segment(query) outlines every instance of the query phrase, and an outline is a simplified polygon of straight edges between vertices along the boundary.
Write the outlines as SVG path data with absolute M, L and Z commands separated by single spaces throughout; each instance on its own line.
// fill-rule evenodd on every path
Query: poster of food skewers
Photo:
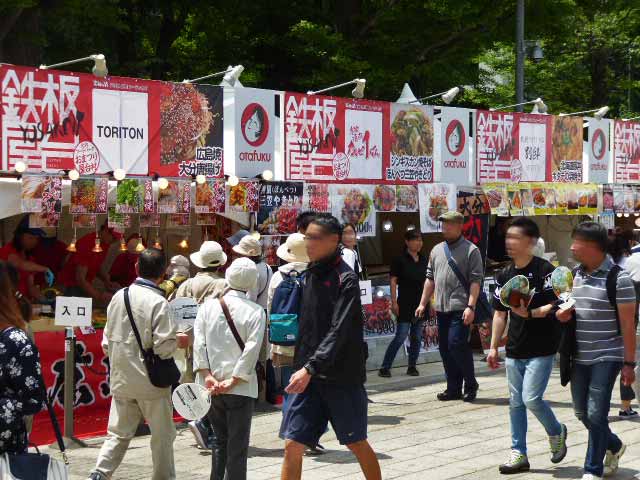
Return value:
M 230 211 L 239 212 L 257 212 L 259 208 L 259 182 L 253 181 L 240 181 L 237 185 L 229 187 L 229 191 L 227 193 L 228 202 Z
M 296 217 L 302 208 L 303 192 L 303 182 L 265 182 L 260 187 L 259 201 L 260 205 L 257 216 L 258 231 L 264 235 L 287 234 L 296 232 Z
M 456 186 L 453 184 L 438 183 L 434 184 L 418 184 L 418 190 L 419 196 L 421 233 L 426 233 L 437 232 L 441 231 L 441 223 L 438 219 L 440 215 L 450 210 L 457 210 L 457 205 Z
M 71 182 L 71 197 L 69 210 L 71 214 L 107 214 L 108 184 L 108 177 L 93 177 L 91 178 L 82 178 Z
M 507 188 L 506 184 L 502 183 L 487 183 L 482 186 L 491 210 L 491 213 L 500 216 L 509 216 L 509 204 Z
M 329 184 L 323 183 L 324 184 L 314 183 L 304 183 L 303 206 L 303 210 L 309 210 L 317 212 L 331 212 L 331 202 L 329 192 Z
M 183 213 L 181 214 L 189 213 L 191 181 L 189 180 L 185 180 L 169 179 L 168 182 L 167 188 L 163 189 L 158 189 L 157 212 L 162 214 Z
M 372 236 L 376 236 L 376 215 L 373 203 L 375 185 L 344 185 L 332 184 L 330 188 L 332 203 L 332 214 L 342 223 L 351 223 L 356 226 L 357 234 L 363 237 Z
M 432 182 L 434 177 L 434 141 L 433 106 L 428 106 L 401 104 L 393 103 L 391 107 L 390 124 L 390 163 L 386 171 L 385 179 L 396 181 L 409 181 Z
M 62 180 L 60 176 L 41 175 L 33 174 L 26 174 L 22 176 L 21 195 L 21 206 L 22 212 L 39 213 L 52 213 L 61 211 L 62 189 Z
M 225 185 L 224 181 L 216 180 L 208 180 L 202 184 L 196 184 L 196 195 L 195 212 L 204 214 L 209 213 L 225 213 Z
M 276 253 L 278 248 L 282 243 L 286 241 L 286 236 L 278 235 L 261 235 L 260 242 L 262 246 L 263 256 L 266 263 L 271 266 L 277 266 L 282 262 L 279 258 Z

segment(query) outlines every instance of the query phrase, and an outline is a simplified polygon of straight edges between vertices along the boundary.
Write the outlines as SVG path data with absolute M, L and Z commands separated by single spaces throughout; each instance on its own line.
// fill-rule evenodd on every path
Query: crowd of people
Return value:
M 352 225 L 342 225 L 331 215 L 306 212 L 298 217 L 297 229 L 276 252 L 283 264 L 274 272 L 264 261 L 260 241 L 242 229 L 228 239 L 233 251 L 231 264 L 219 242 L 206 241 L 188 259 L 179 255 L 168 261 L 161 249 L 134 249 L 137 238 L 128 238 L 127 259 L 115 272 L 115 278 L 134 278 L 132 284 L 110 295 L 102 346 L 110 361 L 111 406 L 107 436 L 89 480 L 108 480 L 121 463 L 141 421 L 150 426 L 154 480 L 176 478 L 173 445 L 176 434 L 170 387 L 156 386 L 149 377 L 148 354 L 153 353 L 159 361 L 168 361 L 182 348 L 187 359 L 180 382 L 199 381 L 211 394 L 211 408 L 203 419 L 188 424 L 201 448 L 212 449 L 211 479 L 245 479 L 254 404 L 264 387 L 264 367 L 270 364 L 283 397 L 280 437 L 285 441 L 281 479 L 300 479 L 305 450 L 321 451 L 320 439 L 331 424 L 338 441 L 354 453 L 367 480 L 382 478 L 377 456 L 367 439 L 366 349 L 359 281 L 362 270 Z M 638 414 L 633 409 L 640 258 L 621 231 L 609 238 L 606 228 L 595 222 L 582 222 L 572 232 L 571 252 L 579 266 L 574 270 L 573 308 L 562 307 L 550 280 L 555 266 L 539 256 L 540 230 L 533 220 L 522 217 L 504 225 L 505 250 L 510 262 L 496 277 L 497 287 L 493 300 L 491 347 L 486 360 L 493 369 L 500 365 L 498 346 L 507 329 L 506 362 L 512 450 L 499 472 L 505 474 L 527 471 L 527 409 L 542 424 L 548 436 L 552 463 L 560 463 L 567 455 L 567 426 L 560 423 L 544 396 L 559 352 L 562 385 L 570 384 L 574 411 L 589 433 L 583 480 L 595 480 L 616 472 L 626 447 L 608 426 L 612 390 L 619 376 L 623 405 L 619 416 L 630 419 Z M 479 391 L 470 344 L 471 325 L 488 313 L 482 301 L 483 259 L 477 247 L 462 236 L 463 216 L 455 211 L 441 215 L 444 240 L 424 256 L 422 236 L 416 229 L 405 232 L 405 250 L 391 265 L 391 309 L 399 325 L 378 372 L 381 377 L 389 377 L 398 349 L 410 336 L 407 375 L 416 376 L 422 320 L 430 308 L 437 318 L 446 389 L 436 396 L 439 401 L 475 402 Z M 27 417 L 40 411 L 44 397 L 37 349 L 28 334 L 29 306 L 19 271 L 48 273 L 19 252 L 41 233 L 21 226 L 5 260 L 0 260 L 0 294 L 6 307 L 0 313 L 0 453 L 21 453 L 27 449 Z M 105 293 L 87 285 L 100 271 L 101 258 L 88 255 L 88 245 L 104 244 L 104 249 L 91 248 L 91 253 L 100 254 L 120 238 L 105 226 L 84 242 L 68 270 L 69 287 L 106 301 Z M 527 301 L 507 308 L 500 300 L 500 289 L 516 275 L 525 275 L 534 293 Z M 199 307 L 194 327 L 175 326 L 167 300 L 191 297 Z M 291 344 L 274 341 L 271 326 L 280 320 L 284 304 L 295 310 L 295 327 Z M 135 259 L 133 275 L 123 266 Z M 191 263 L 199 272 L 190 278 Z M 135 339 L 137 330 L 145 355 Z

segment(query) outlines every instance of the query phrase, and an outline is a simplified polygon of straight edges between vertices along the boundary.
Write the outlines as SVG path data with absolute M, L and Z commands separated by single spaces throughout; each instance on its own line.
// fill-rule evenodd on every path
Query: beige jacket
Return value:
M 110 386 L 112 395 L 121 398 L 147 400 L 171 396 L 170 388 L 158 388 L 152 385 L 143 362 L 143 358 L 128 317 L 124 301 L 124 288 L 115 294 L 107 308 L 107 322 L 103 333 L 102 346 L 110 361 Z M 132 284 L 129 288 L 129 295 L 133 316 L 145 349 L 152 347 L 155 353 L 164 359 L 170 358 L 176 350 L 176 328 L 169 313 L 169 306 L 161 290 L 145 285 Z
M 202 304 L 208 297 L 216 297 L 223 293 L 226 286 L 226 281 L 215 273 L 209 272 L 198 272 L 195 276 L 182 283 L 175 294 L 175 298 L 183 298 L 181 297 L 193 298 L 198 304 Z

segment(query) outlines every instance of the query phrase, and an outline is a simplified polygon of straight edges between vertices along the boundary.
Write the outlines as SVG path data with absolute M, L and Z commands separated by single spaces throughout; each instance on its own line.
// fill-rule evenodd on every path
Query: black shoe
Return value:
M 391 378 L 392 375 L 391 374 L 390 370 L 386 368 L 381 368 L 378 373 L 378 376 L 384 378 Z
M 463 398 L 461 394 L 452 394 L 447 391 L 444 391 L 444 392 L 437 394 L 437 399 L 440 401 L 446 401 L 459 400 Z
M 477 396 L 478 388 L 468 392 L 463 395 L 463 401 L 469 403 L 471 403 L 475 401 Z
M 410 376 L 418 376 L 420 375 L 419 372 L 415 366 L 411 367 L 408 367 L 406 374 Z

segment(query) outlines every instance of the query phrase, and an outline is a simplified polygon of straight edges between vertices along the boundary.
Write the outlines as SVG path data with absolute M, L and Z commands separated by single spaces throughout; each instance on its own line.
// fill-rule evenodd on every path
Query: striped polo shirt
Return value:
M 599 267 L 589 274 L 584 271 L 582 266 L 578 269 L 574 281 L 572 296 L 576 301 L 575 307 L 577 322 L 576 334 L 577 344 L 577 355 L 576 362 L 582 364 L 592 364 L 604 361 L 616 361 L 623 362 L 624 358 L 623 340 L 619 332 L 618 324 L 615 311 L 609 300 L 606 289 L 606 279 L 609 272 L 614 263 L 608 255 Z M 627 272 L 621 271 L 618 276 L 616 298 L 617 304 L 632 303 L 636 301 L 634 286 L 630 277 Z

